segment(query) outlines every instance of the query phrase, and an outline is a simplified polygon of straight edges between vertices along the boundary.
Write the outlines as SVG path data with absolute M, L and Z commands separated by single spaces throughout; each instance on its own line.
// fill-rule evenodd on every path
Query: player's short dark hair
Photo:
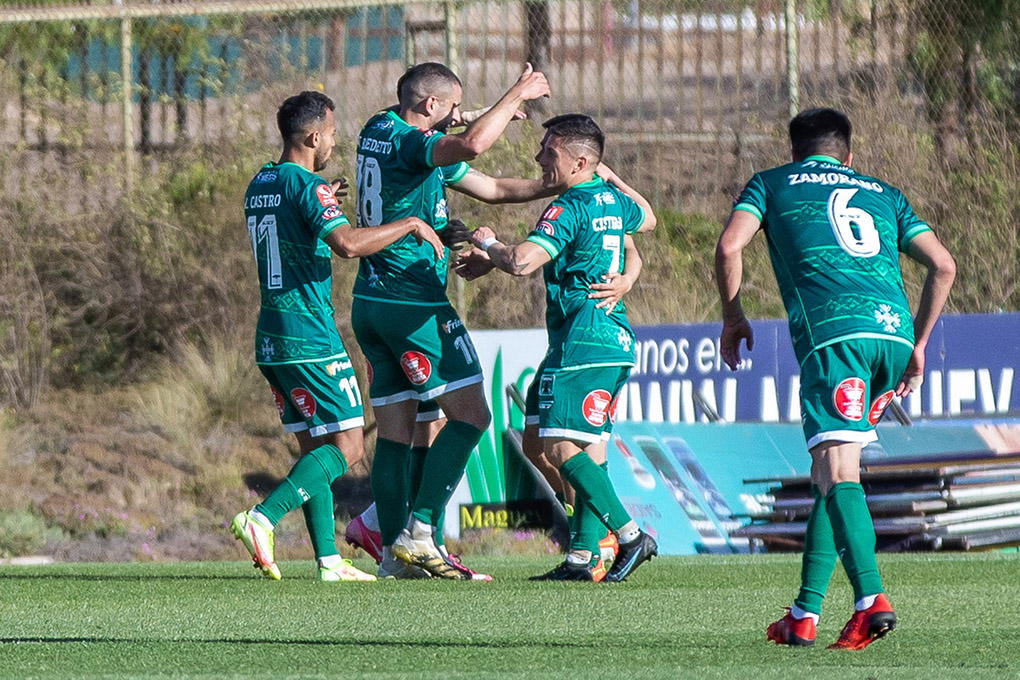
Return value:
M 457 75 L 445 65 L 434 62 L 426 62 L 410 67 L 397 81 L 397 97 L 401 106 L 407 108 L 412 107 L 425 98 L 445 92 L 454 84 L 460 86 L 461 82 Z
M 605 135 L 594 119 L 585 114 L 575 113 L 569 113 L 556 116 L 545 121 L 542 126 L 547 129 L 550 134 L 563 140 L 565 144 L 580 146 L 594 154 L 596 163 L 601 160 L 605 147 Z
M 335 111 L 335 104 L 330 98 L 321 92 L 313 91 L 304 91 L 286 99 L 280 107 L 277 114 L 277 123 L 282 136 L 285 141 L 292 141 L 295 136 L 306 133 L 326 119 L 326 110 Z
M 852 132 L 852 126 L 848 117 L 840 111 L 829 108 L 812 108 L 799 113 L 789 122 L 789 135 L 794 156 L 800 159 L 804 159 L 816 154 L 825 154 L 843 161 L 849 156 Z

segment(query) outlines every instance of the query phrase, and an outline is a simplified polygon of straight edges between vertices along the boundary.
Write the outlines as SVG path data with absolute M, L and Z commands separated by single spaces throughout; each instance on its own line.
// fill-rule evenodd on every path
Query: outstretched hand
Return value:
M 605 310 L 606 315 L 610 315 L 624 295 L 631 290 L 633 283 L 628 277 L 618 272 L 610 272 L 602 277 L 605 281 L 591 284 L 588 298 L 601 300 L 595 308 Z
M 412 217 L 408 218 L 414 226 L 414 229 L 411 233 L 419 245 L 425 242 L 432 246 L 435 252 L 437 261 L 441 261 L 445 259 L 444 245 L 433 228 L 419 218 Z
M 742 316 L 738 320 L 730 321 L 724 319 L 723 328 L 720 335 L 720 354 L 725 364 L 732 370 L 736 370 L 741 360 L 740 355 L 740 340 L 744 339 L 748 352 L 754 348 L 753 331 L 747 319 Z
M 486 253 L 478 248 L 473 248 L 465 252 L 459 254 L 457 262 L 454 267 L 455 273 L 469 282 L 487 274 L 494 269 L 494 266 Z
M 341 177 L 331 181 L 330 186 L 334 195 L 338 201 L 341 200 L 347 196 L 350 188 L 346 177 Z
M 463 221 L 456 219 L 450 219 L 443 230 L 439 234 L 444 245 L 451 250 L 458 251 L 464 243 L 468 242 L 470 231 Z

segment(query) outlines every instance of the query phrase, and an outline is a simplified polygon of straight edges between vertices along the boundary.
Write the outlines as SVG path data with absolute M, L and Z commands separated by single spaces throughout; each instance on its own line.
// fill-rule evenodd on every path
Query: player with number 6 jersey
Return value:
M 813 504 L 805 531 L 800 590 L 787 614 L 767 627 L 766 638 L 778 644 L 812 646 L 821 607 L 837 559 L 841 560 L 854 592 L 854 613 L 831 648 L 860 650 L 895 627 L 897 619 L 884 593 L 875 556 L 876 536 L 859 475 L 862 444 L 876 440 L 875 426 L 895 396 L 904 397 L 921 384 L 927 343 L 956 275 L 953 258 L 895 187 L 852 170 L 851 123 L 842 112 L 823 108 L 800 112 L 789 123 L 792 162 L 754 175 L 743 190 L 720 237 L 715 254 L 715 268 L 723 315 L 719 354 L 731 370 L 741 370 L 740 343 L 753 348 L 753 330 L 743 313 L 740 297 L 744 249 L 759 230 L 765 233 L 774 271 L 788 315 L 791 338 L 801 368 L 800 395 L 803 430 L 810 455 Z M 916 317 L 911 321 L 899 266 L 900 251 L 928 269 Z

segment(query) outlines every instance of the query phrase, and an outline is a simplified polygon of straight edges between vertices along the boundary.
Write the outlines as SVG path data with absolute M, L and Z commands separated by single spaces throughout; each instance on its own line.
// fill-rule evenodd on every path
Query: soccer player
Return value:
M 244 200 L 248 231 L 256 261 L 262 302 L 255 337 L 256 362 L 271 387 L 285 430 L 295 434 L 302 454 L 284 481 L 259 505 L 232 518 L 231 531 L 251 553 L 256 567 L 273 580 L 282 578 L 274 557 L 274 528 L 284 514 L 299 506 L 303 509 L 322 581 L 376 580 L 339 557 L 335 544 L 331 483 L 363 456 L 361 395 L 351 363 L 335 328 L 331 298 L 331 251 L 344 258 L 365 256 L 407 236 L 432 249 L 436 257 L 443 257 L 443 245 L 432 228 L 416 217 L 406 217 L 370 230 L 358 230 L 348 223 L 339 206 L 337 194 L 347 188 L 342 179 L 329 184 L 313 173 L 325 168 L 335 144 L 334 102 L 321 93 L 306 91 L 285 100 L 276 115 L 284 146 L 279 162 L 266 164 L 251 181 Z
M 591 296 L 591 288 L 609 272 L 622 273 L 631 233 L 653 229 L 656 220 L 646 200 L 634 191 L 624 192 L 618 177 L 595 175 L 604 150 L 605 136 L 594 120 L 583 114 L 563 114 L 545 122 L 546 133 L 536 160 L 541 167 L 544 186 L 560 194 L 545 210 L 527 240 L 514 246 L 502 244 L 486 226 L 471 233 L 471 243 L 485 252 L 494 266 L 515 276 L 525 276 L 543 267 L 546 286 L 546 316 L 549 345 L 542 372 L 535 377 L 537 385 L 538 436 L 543 440 L 544 454 L 577 494 L 571 548 L 564 563 L 538 579 L 591 581 L 592 546 L 608 527 L 619 540 L 619 553 L 603 582 L 619 582 L 658 552 L 654 538 L 640 530 L 617 497 L 605 467 L 607 441 L 612 427 L 611 407 L 633 364 L 633 334 L 620 303 L 607 315 Z
M 446 560 L 433 541 L 433 532 L 474 448 L 491 420 L 482 389 L 482 376 L 471 340 L 446 295 L 446 262 L 431 251 L 405 239 L 361 261 L 353 292 L 352 326 L 372 371 L 370 398 L 380 425 L 371 478 L 383 546 L 383 568 L 388 569 L 394 557 L 443 578 L 470 578 Z M 460 122 L 461 83 L 454 73 L 441 64 L 427 63 L 411 67 L 397 83 L 398 109 L 378 112 L 363 126 L 357 146 L 358 225 L 367 228 L 408 216 L 418 216 L 440 233 L 452 230 L 445 191 L 447 186 L 482 200 L 493 202 L 527 201 L 543 194 L 539 180 L 496 179 L 470 169 L 465 163 L 487 150 L 497 140 L 523 103 L 550 94 L 545 76 L 528 66 L 518 80 L 492 108 L 458 134 L 444 134 L 449 127 Z M 420 490 L 408 508 L 408 465 L 418 401 L 435 399 L 449 419 L 426 454 Z M 456 243 L 458 235 L 445 234 L 446 244 Z
M 741 340 L 752 350 L 754 333 L 741 308 L 742 251 L 760 229 L 765 233 L 775 274 L 787 313 L 794 350 L 801 367 L 801 405 L 804 433 L 812 460 L 811 475 L 814 504 L 807 524 L 799 595 L 786 615 L 768 627 L 767 638 L 781 645 L 812 645 L 826 589 L 838 555 L 854 590 L 855 612 L 831 648 L 860 650 L 895 627 L 896 617 L 884 593 L 875 558 L 876 537 L 859 475 L 862 444 L 876 440 L 875 426 L 894 396 L 905 396 L 921 385 L 926 345 L 955 277 L 955 262 L 928 225 L 919 219 L 898 189 L 851 169 L 851 123 L 843 113 L 822 107 L 801 112 L 788 124 L 793 163 L 755 174 L 745 186 L 719 239 L 714 262 L 722 306 L 721 357 L 732 370 L 739 369 Z M 912 326 L 899 266 L 899 251 L 927 268 L 927 276 Z

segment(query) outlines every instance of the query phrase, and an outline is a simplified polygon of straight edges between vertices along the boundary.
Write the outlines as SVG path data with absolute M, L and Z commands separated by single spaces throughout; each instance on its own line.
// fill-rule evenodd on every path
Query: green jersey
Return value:
M 335 326 L 331 298 L 331 248 L 322 240 L 331 230 L 348 223 L 329 184 L 313 173 L 294 163 L 267 163 L 252 180 L 246 192 L 244 206 L 249 236 L 256 260 L 261 294 L 261 308 L 256 329 L 256 364 L 288 364 L 347 357 Z
M 899 190 L 874 178 L 858 174 L 830 157 L 814 156 L 804 161 L 792 163 L 753 175 L 733 209 L 747 211 L 761 219 L 767 239 L 772 264 L 788 316 L 790 332 L 796 356 L 801 363 L 816 349 L 852 338 L 877 338 L 901 342 L 913 346 L 913 329 L 899 266 L 898 251 L 905 251 L 913 237 L 931 229 L 917 217 Z
M 432 149 L 443 134 L 435 130 L 424 130 L 406 123 L 393 111 L 383 111 L 372 117 L 363 128 L 358 140 L 356 164 L 357 202 L 357 226 L 368 228 L 410 217 L 418 217 L 440 232 L 449 221 L 445 187 L 460 180 L 469 168 L 464 162 L 443 168 L 431 164 Z M 447 260 L 437 261 L 432 247 L 426 243 L 420 244 L 409 234 L 373 255 L 362 258 L 353 291 L 355 297 L 380 301 L 433 305 L 446 303 Z
M 552 259 L 543 269 L 546 288 L 546 319 L 549 344 L 546 364 L 549 369 L 618 365 L 633 366 L 633 333 L 628 323 L 622 302 L 608 315 L 596 306 L 598 300 L 588 299 L 591 284 L 602 282 L 604 274 L 624 271 L 623 235 L 636 231 L 644 221 L 643 209 L 613 185 L 597 178 L 571 187 L 546 208 L 528 239 L 546 250 Z

